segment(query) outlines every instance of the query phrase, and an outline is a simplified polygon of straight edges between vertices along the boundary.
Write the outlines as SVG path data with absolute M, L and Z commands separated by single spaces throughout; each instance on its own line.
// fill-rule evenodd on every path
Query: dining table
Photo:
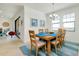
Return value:
M 51 34 L 49 33 L 44 33 L 46 32 L 42 33 L 44 32 L 36 34 L 36 36 L 45 41 L 46 41 L 47 49 L 46 47 L 47 53 L 49 56 L 51 53 L 51 40 L 55 40 L 53 39 L 56 38 L 56 33 L 52 33 Z

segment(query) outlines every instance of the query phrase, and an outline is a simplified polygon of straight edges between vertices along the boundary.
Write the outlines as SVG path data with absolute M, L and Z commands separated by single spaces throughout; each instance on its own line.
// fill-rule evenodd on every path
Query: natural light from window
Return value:
M 74 31 L 75 29 L 74 22 L 75 24 L 75 13 L 68 13 L 70 14 L 65 14 L 60 20 L 60 17 L 56 15 L 54 20 L 52 20 L 52 30 L 59 30 L 57 29 L 61 27 L 59 26 L 61 26 L 65 28 L 65 30 Z M 60 24 L 61 24 L 62 25 L 60 25 Z
M 63 16 L 63 27 L 67 30 L 74 31 L 74 26 L 75 18 L 75 14 L 73 13 L 69 14 L 67 14 Z
M 56 17 L 54 18 L 56 19 L 52 20 L 52 29 L 54 30 L 58 30 L 59 27 L 60 29 L 60 18 L 57 14 L 53 15 Z

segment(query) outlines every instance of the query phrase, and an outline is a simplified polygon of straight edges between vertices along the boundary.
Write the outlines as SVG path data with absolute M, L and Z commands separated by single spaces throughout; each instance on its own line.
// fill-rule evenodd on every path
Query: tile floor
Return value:
M 0 56 L 23 56 L 23 54 L 19 48 L 19 46 L 22 46 L 20 45 L 25 44 L 19 39 L 14 40 L 10 39 L 12 40 L 8 40 L 5 38 L 0 38 Z

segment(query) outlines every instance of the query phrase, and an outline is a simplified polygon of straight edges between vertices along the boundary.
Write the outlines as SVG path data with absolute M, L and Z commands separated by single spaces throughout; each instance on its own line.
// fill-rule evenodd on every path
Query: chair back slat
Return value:
M 48 29 L 45 29 L 45 32 L 48 32 Z
M 62 29 L 62 39 L 63 41 L 66 33 L 64 29 Z
M 44 30 L 43 29 L 39 29 L 39 32 L 44 32 Z
M 64 29 L 63 28 L 59 28 L 58 31 L 58 32 L 61 36 L 61 40 L 64 40 L 65 34 L 66 33 Z
M 56 44 L 58 40 L 59 42 L 61 39 L 61 34 L 57 33 L 56 38 Z
M 35 32 L 33 30 L 29 30 L 29 35 L 31 40 L 35 40 Z
M 2 33 L 2 28 L 0 28 L 0 33 Z

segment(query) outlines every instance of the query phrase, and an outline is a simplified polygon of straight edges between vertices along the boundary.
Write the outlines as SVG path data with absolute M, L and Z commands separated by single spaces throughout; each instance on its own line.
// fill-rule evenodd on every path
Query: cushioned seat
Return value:
M 43 42 L 41 42 L 37 40 L 34 41 L 36 42 L 32 44 L 37 45 L 37 47 L 40 47 L 46 44 Z
M 31 52 L 32 50 L 32 46 L 34 46 L 36 50 L 36 56 L 38 54 L 39 48 L 44 47 L 45 47 L 46 50 L 46 44 L 43 42 L 37 41 L 40 39 L 38 38 L 37 38 L 34 31 L 33 30 L 29 30 L 29 35 L 31 43 Z
M 56 53 L 57 53 L 58 45 L 60 48 L 60 43 L 61 37 L 57 32 L 56 39 L 57 40 L 51 41 L 51 46 L 52 44 L 55 48 Z M 55 34 L 54 33 L 54 35 L 55 35 Z
M 61 42 L 57 41 L 57 43 L 55 39 L 52 43 L 51 41 L 51 44 L 55 44 L 53 45 L 58 44 Z

